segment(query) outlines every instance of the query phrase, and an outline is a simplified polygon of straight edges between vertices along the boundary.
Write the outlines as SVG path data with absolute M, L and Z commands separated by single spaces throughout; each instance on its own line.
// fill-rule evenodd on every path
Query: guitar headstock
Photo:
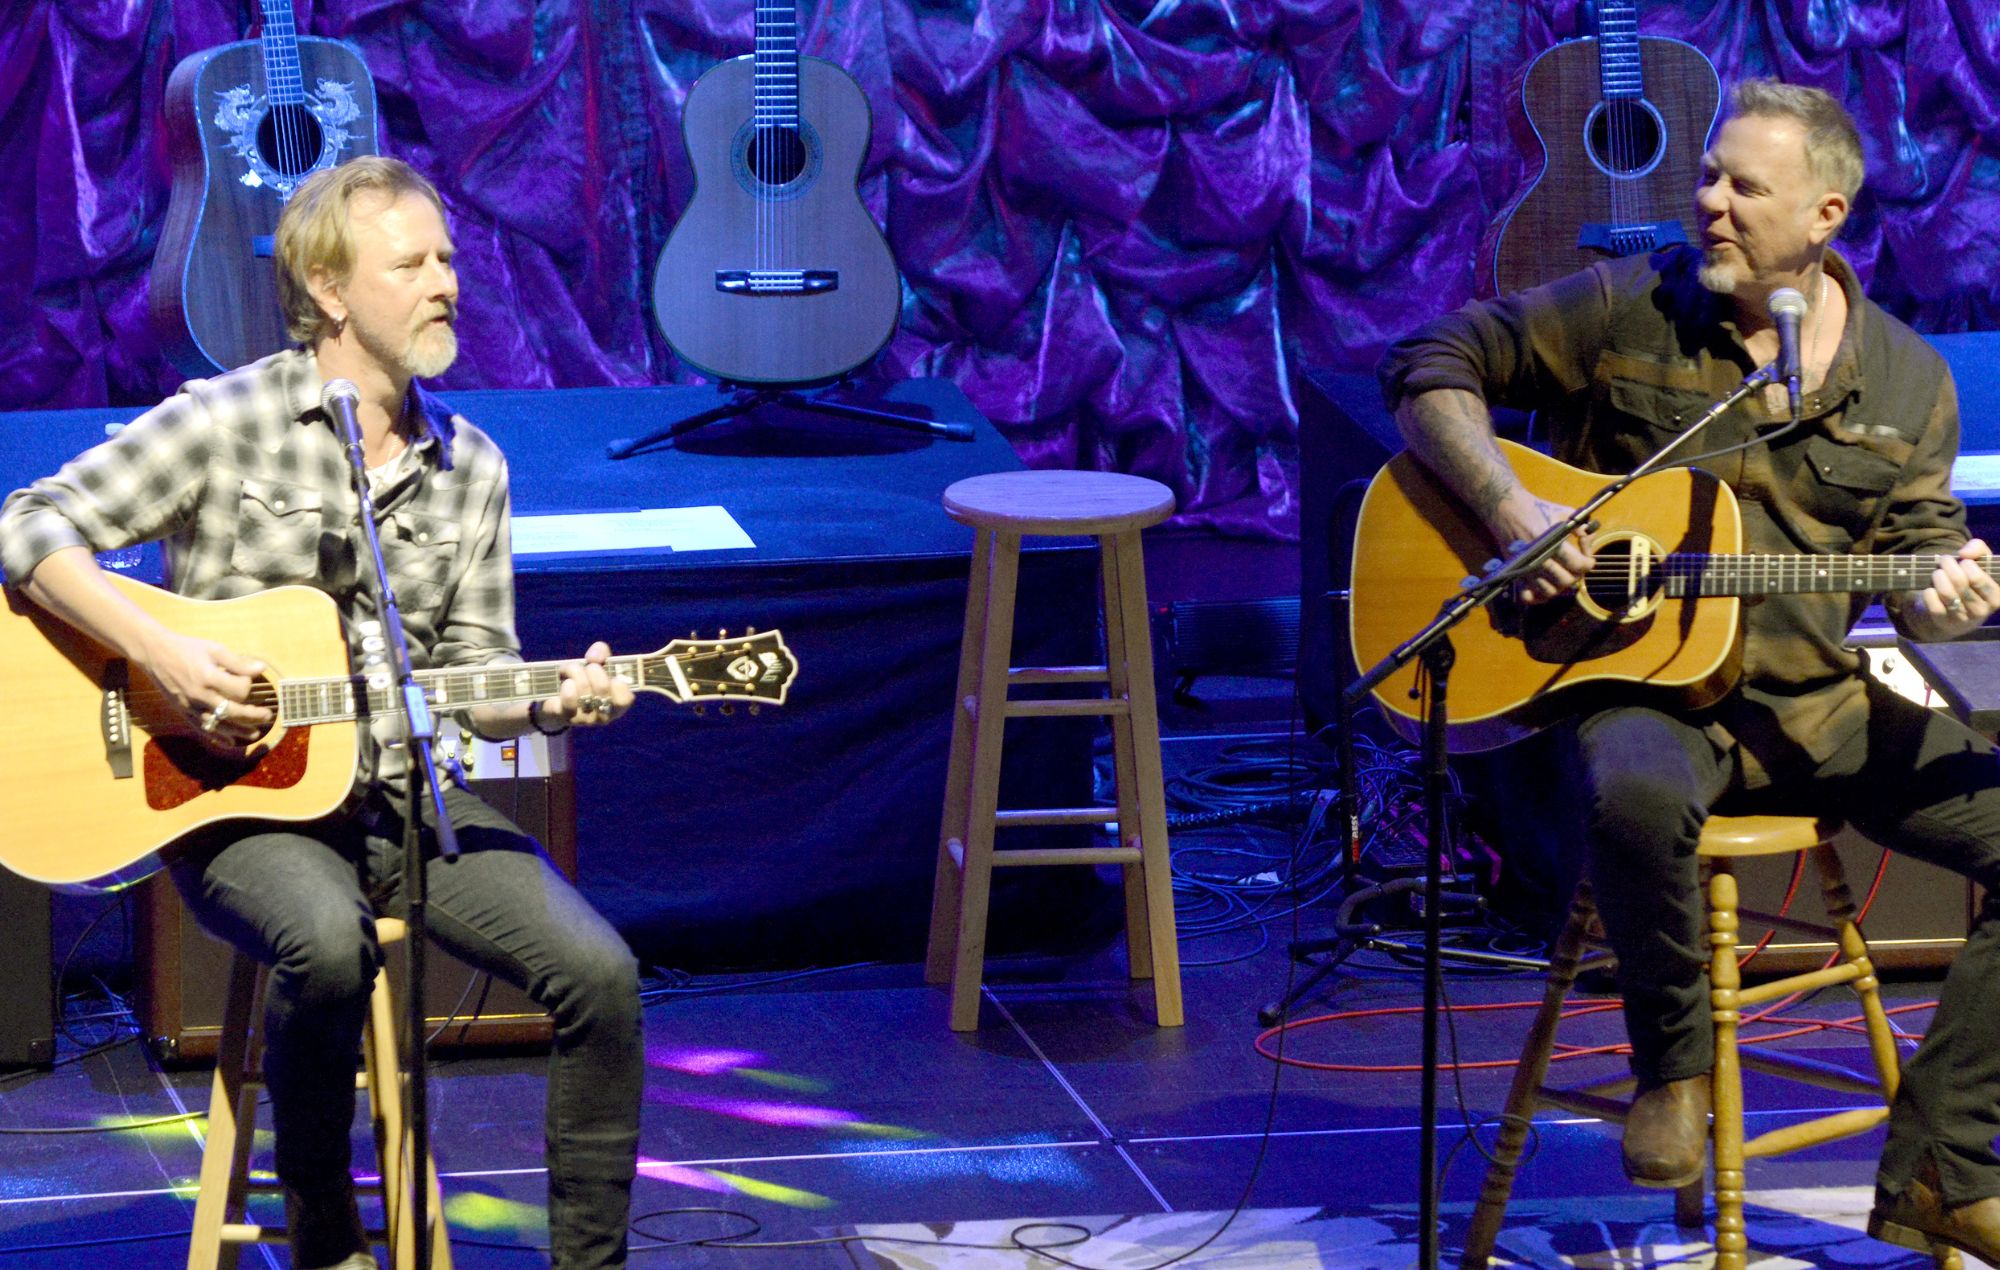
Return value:
M 798 672 L 798 664 L 777 630 L 730 636 L 725 632 L 714 639 L 689 638 L 672 641 L 657 652 L 639 659 L 642 669 L 640 687 L 656 690 L 683 704 L 707 702 L 739 702 L 782 705 Z

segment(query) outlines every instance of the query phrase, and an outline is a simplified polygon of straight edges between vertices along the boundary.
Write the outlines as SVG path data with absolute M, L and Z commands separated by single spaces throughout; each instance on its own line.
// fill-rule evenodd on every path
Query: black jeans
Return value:
M 1607 933 L 1618 958 L 1635 1074 L 1646 1083 L 1703 1075 L 1712 1066 L 1713 1044 L 1696 842 L 1710 808 L 1724 800 L 1726 810 L 1840 816 L 1877 843 L 1970 877 L 1988 890 L 1974 929 L 1946 979 L 1936 1015 L 1921 1046 L 1906 1065 L 1877 1179 L 1885 1191 L 1901 1192 L 1925 1156 L 1935 1159 L 1945 1200 L 1953 1205 L 2000 1194 L 2000 1162 L 1992 1143 L 2000 1128 L 2000 898 L 2000 763 L 1991 744 L 1953 719 L 1871 685 L 1869 726 L 1817 769 L 1751 792 L 1742 791 L 1735 762 L 1696 727 L 1669 715 L 1642 708 L 1615 709 L 1589 717 L 1577 729 L 1585 783 L 1584 813 L 1588 866 Z
M 452 787 L 445 798 L 463 853 L 450 865 L 436 861 L 434 840 L 426 830 L 429 929 L 436 944 L 524 990 L 554 1017 L 555 1041 L 548 1077 L 546 1131 L 552 1262 L 558 1268 L 622 1266 L 636 1156 L 643 1063 L 637 962 L 619 934 L 554 869 L 531 838 L 477 797 Z M 266 1009 L 266 1078 L 271 1100 L 277 1174 L 285 1186 L 318 1207 L 347 1205 L 352 1189 L 350 1140 L 360 1033 L 381 951 L 374 940 L 373 917 L 406 913 L 400 819 L 379 814 L 303 825 L 237 824 L 198 837 L 172 864 L 173 879 L 199 923 L 272 969 Z M 300 1265 L 330 1264 L 355 1248 L 294 1248 Z

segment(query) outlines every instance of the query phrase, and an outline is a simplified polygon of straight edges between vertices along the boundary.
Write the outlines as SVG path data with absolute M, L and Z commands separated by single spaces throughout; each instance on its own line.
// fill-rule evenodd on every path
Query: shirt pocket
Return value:
M 323 497 L 319 490 L 293 482 L 246 476 L 242 478 L 240 510 L 230 561 L 231 572 L 267 585 L 320 582 L 322 571 L 322 538 L 325 531 Z
M 1896 486 L 1903 462 L 1864 444 L 1843 444 L 1823 436 L 1813 436 L 1806 441 L 1802 493 L 1806 501 L 1801 509 L 1807 517 L 1835 533 L 1828 536 L 1849 546 L 1872 527 L 1883 501 Z
M 384 556 L 401 606 L 407 611 L 434 617 L 444 608 L 458 567 L 463 528 L 456 520 L 401 509 L 388 515 L 380 525 Z

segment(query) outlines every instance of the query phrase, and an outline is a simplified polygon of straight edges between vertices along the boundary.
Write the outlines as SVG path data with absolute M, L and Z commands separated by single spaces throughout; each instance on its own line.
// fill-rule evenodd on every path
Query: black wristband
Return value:
M 533 699 L 528 705 L 528 720 L 535 731 L 546 736 L 554 736 L 562 734 L 570 729 L 570 724 L 565 721 L 561 727 L 552 730 L 543 726 L 541 715 L 541 699 Z

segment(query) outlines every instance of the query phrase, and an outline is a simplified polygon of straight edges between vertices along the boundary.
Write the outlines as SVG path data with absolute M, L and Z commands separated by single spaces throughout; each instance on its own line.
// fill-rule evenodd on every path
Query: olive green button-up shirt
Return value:
M 1699 285 L 1699 252 L 1682 248 L 1606 263 L 1519 295 L 1469 304 L 1391 346 L 1378 371 L 1389 406 L 1434 388 L 1474 391 L 1491 404 L 1535 411 L 1557 459 L 1594 471 L 1623 473 L 1674 439 L 1755 369 L 1727 301 Z M 1803 397 L 1804 426 L 1775 440 L 1697 463 L 1730 485 L 1741 502 L 1747 553 L 1952 553 L 1967 540 L 1964 506 L 1951 494 L 1950 473 L 1960 437 L 1955 389 L 1943 359 L 1915 333 L 1864 297 L 1850 265 L 1830 251 L 1825 273 L 1847 296 L 1847 321 L 1826 379 Z M 1871 596 L 1811 593 L 1745 598 L 1742 678 L 1736 690 L 1698 717 L 1722 745 L 1737 745 L 1746 784 L 1762 785 L 1774 774 L 1807 769 L 1828 757 L 1866 723 L 1865 658 L 1843 641 Z M 1790 419 L 1780 392 L 1740 402 L 1675 453 L 1690 459 L 1780 428 Z M 1900 628 L 1902 595 L 1884 597 Z

